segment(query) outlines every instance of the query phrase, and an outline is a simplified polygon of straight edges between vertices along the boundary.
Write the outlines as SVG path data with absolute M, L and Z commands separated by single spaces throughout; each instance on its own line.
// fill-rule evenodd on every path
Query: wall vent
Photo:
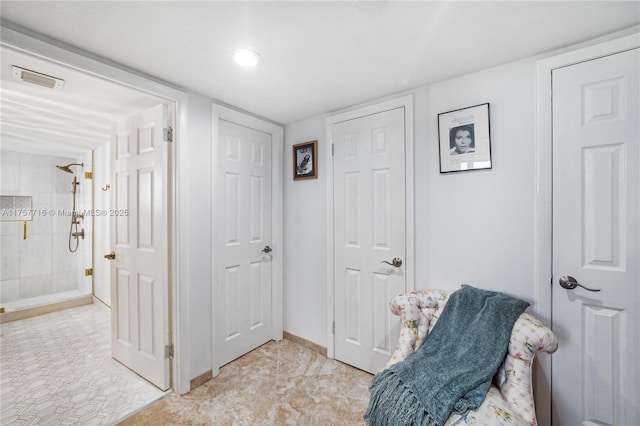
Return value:
M 64 80 L 44 74 L 30 70 L 19 67 L 14 65 L 12 68 L 13 76 L 17 79 L 29 83 L 34 84 L 56 90 L 60 90 L 64 84 Z

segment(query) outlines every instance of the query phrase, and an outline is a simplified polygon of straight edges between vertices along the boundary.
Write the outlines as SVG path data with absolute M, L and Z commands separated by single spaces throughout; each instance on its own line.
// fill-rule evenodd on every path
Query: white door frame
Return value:
M 406 248 L 405 259 L 406 285 L 407 291 L 411 291 L 415 288 L 414 225 L 414 211 L 413 122 L 413 94 L 400 97 L 357 108 L 327 117 L 326 122 L 326 134 L 327 140 L 326 147 L 328 160 L 326 169 L 327 183 L 327 310 L 327 358 L 335 358 L 335 346 L 333 328 L 333 323 L 335 316 L 335 309 L 334 248 L 334 222 L 333 213 L 334 209 L 333 166 L 332 148 L 333 144 L 333 126 L 341 122 L 394 109 L 404 107 L 405 111 L 405 173 L 406 195 L 405 217 L 406 227 Z
M 552 95 L 551 74 L 553 70 L 586 61 L 640 47 L 640 33 L 635 33 L 576 50 L 570 51 L 537 62 L 536 79 L 536 120 L 535 153 L 536 171 L 534 243 L 534 277 L 536 301 L 535 314 L 546 323 L 551 324 L 552 302 L 552 285 L 551 281 L 552 267 L 552 132 Z M 536 396 L 536 404 L 539 424 L 551 424 L 551 393 L 537 391 Z M 536 370 L 535 382 L 545 386 L 551 386 L 551 357 L 539 357 L 540 368 Z
M 280 126 L 215 103 L 212 106 L 212 141 L 214 145 L 219 143 L 219 120 L 224 120 L 255 129 L 272 135 L 272 245 L 275 255 L 272 261 L 272 310 L 273 340 L 279 340 L 283 339 L 283 318 L 284 314 L 283 303 L 283 252 L 283 155 L 284 129 Z M 215 344 L 218 340 L 217 335 L 217 327 L 212 326 L 212 346 L 212 376 L 217 376 L 220 365 Z M 215 268 L 217 254 L 215 240 L 216 229 L 212 227 L 210 244 L 212 249 L 211 266 L 211 278 L 216 279 Z M 212 147 L 211 152 L 212 156 L 209 181 L 213 182 L 218 164 L 218 150 Z M 212 290 L 212 321 L 216 321 L 216 292 Z M 217 197 L 215 193 L 211 201 L 212 218 Z M 214 281 L 213 285 L 219 284 Z
M 189 352 L 189 297 L 188 286 L 181 284 L 189 282 L 184 275 L 187 268 L 181 266 L 185 259 L 180 260 L 179 254 L 182 243 L 178 231 L 180 212 L 180 187 L 178 179 L 181 141 L 187 141 L 187 115 L 188 95 L 184 92 L 157 81 L 109 64 L 91 54 L 61 43 L 51 44 L 47 41 L 24 33 L 3 22 L 0 32 L 0 42 L 3 46 L 37 56 L 120 85 L 128 87 L 160 98 L 173 109 L 174 141 L 170 145 L 170 192 L 173 196 L 168 200 L 169 210 L 169 266 L 169 316 L 170 340 L 174 345 L 174 355 L 171 365 L 171 388 L 178 394 L 187 393 L 190 389 Z

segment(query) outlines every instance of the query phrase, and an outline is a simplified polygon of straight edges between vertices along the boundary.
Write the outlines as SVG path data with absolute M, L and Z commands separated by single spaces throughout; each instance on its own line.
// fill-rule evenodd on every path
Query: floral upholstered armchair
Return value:
M 463 416 L 452 414 L 444 426 L 459 424 L 472 425 L 537 425 L 532 385 L 532 363 L 537 352 L 553 353 L 557 348 L 557 340 L 553 332 L 532 315 L 527 313 L 522 313 L 515 323 L 511 335 L 506 356 L 494 378 L 486 398 L 479 408 L 468 412 Z M 396 350 L 386 366 L 389 367 L 403 360 L 418 348 L 435 325 L 452 291 L 424 290 L 398 295 L 390 301 L 390 310 L 401 318 L 401 331 Z

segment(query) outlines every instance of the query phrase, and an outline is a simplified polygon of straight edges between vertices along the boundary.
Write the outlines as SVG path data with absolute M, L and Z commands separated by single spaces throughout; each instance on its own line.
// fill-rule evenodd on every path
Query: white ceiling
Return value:
M 148 108 L 161 102 L 149 96 L 86 74 L 3 46 L 0 51 L 2 63 L 1 68 L 0 118 L 2 142 L 1 149 L 74 158 L 89 149 L 93 149 L 110 141 L 112 125 L 122 118 L 137 111 Z M 62 90 L 54 90 L 23 82 L 13 76 L 12 69 L 13 65 L 63 79 L 64 83 Z
M 3 1 L 0 14 L 6 24 L 15 24 L 195 92 L 282 124 L 329 112 L 449 78 L 564 47 L 640 24 L 640 2 L 636 1 L 443 1 L 304 1 L 194 1 Z M 79 91 L 70 83 L 79 77 L 64 69 L 50 71 L 69 82 L 57 100 L 72 104 L 64 113 L 81 121 L 90 104 L 96 116 L 111 113 L 118 93 L 100 105 L 81 100 L 100 88 L 94 83 L 88 88 L 78 84 Z M 6 83 L 9 54 L 2 50 L 2 89 L 16 91 L 10 96 L 2 96 L 2 129 L 7 125 L 6 113 L 25 106 L 16 104 L 27 94 L 32 101 L 37 93 Z M 255 69 L 240 69 L 231 62 L 229 51 L 238 47 L 248 47 L 262 54 L 265 63 Z M 52 109 L 48 100 L 36 107 L 39 112 Z M 137 103 L 123 90 L 124 103 Z

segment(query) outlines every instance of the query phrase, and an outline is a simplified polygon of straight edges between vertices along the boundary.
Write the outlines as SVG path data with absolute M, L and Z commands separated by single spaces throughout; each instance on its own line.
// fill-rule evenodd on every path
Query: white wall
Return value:
M 505 65 L 432 85 L 415 93 L 416 236 L 416 287 L 420 289 L 435 287 L 452 289 L 466 283 L 493 290 L 503 291 L 534 302 L 533 261 L 534 237 L 534 203 L 535 60 L 526 60 Z M 492 169 L 444 174 L 439 173 L 437 114 L 485 102 L 490 102 Z
M 326 206 L 326 178 L 323 173 L 327 159 L 326 152 L 325 117 L 321 116 L 298 122 L 286 127 L 284 153 L 284 238 L 285 256 L 284 279 L 284 330 L 311 341 L 325 345 L 326 341 L 326 219 L 328 212 Z M 318 140 L 318 179 L 293 181 L 292 145 L 312 140 Z
M 432 288 L 455 289 L 463 282 L 489 289 L 503 291 L 534 303 L 533 260 L 534 241 L 533 228 L 534 174 L 535 62 L 532 58 L 434 84 L 414 90 L 415 241 L 416 247 L 416 289 Z M 323 346 L 327 346 L 326 313 L 326 213 L 326 178 L 321 172 L 317 181 L 292 182 L 291 145 L 313 139 L 319 140 L 319 170 L 323 172 L 325 165 L 326 116 L 318 116 L 286 126 L 285 134 L 285 247 L 285 330 Z M 437 135 L 437 113 L 490 102 L 490 111 L 493 170 L 440 174 Z
M 110 260 L 104 258 L 104 255 L 112 251 L 112 247 L 110 239 L 111 235 L 111 217 L 103 215 L 93 217 L 94 223 L 94 248 L 93 275 L 94 285 L 93 292 L 94 296 L 108 306 L 111 306 Z M 108 210 L 111 206 L 110 198 L 115 188 L 115 182 L 111 182 L 110 173 L 111 155 L 111 148 L 110 144 L 105 144 L 94 149 L 93 187 L 94 201 L 93 207 L 95 211 Z M 111 187 L 105 190 L 107 184 Z
M 211 196 L 212 192 L 211 169 L 211 147 L 212 139 L 211 132 L 212 126 L 211 99 L 189 92 L 188 119 L 188 140 L 180 142 L 184 144 L 179 151 L 181 156 L 178 160 L 178 176 L 180 188 L 178 235 L 180 242 L 179 263 L 184 270 L 180 271 L 180 284 L 189 286 L 188 310 L 189 314 L 189 377 L 193 378 L 212 369 L 212 289 L 210 236 L 211 232 Z

